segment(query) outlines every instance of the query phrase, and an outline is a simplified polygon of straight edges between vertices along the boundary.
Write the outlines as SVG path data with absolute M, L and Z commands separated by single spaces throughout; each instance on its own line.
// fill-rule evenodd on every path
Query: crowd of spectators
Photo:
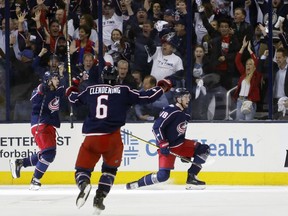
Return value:
M 191 114 L 193 120 L 227 120 L 226 105 L 238 110 L 228 118 L 239 120 L 253 120 L 257 111 L 268 113 L 267 106 L 269 102 L 268 91 L 269 72 L 268 61 L 269 57 L 268 52 L 269 31 L 272 30 L 273 40 L 273 50 L 270 58 L 274 58 L 273 81 L 275 76 L 273 100 L 275 117 L 279 118 L 278 102 L 280 98 L 288 97 L 287 55 L 288 43 L 288 0 L 272 0 L 272 29 L 268 29 L 268 1 L 264 0 L 191 0 L 191 4 L 184 0 L 102 0 L 102 23 L 99 23 L 98 5 L 96 0 L 70 0 L 68 5 L 66 0 L 10 0 L 10 9 L 9 30 L 5 29 L 5 6 L 5 0 L 0 0 L 0 16 L 1 22 L 0 41 L 0 112 L 3 121 L 5 107 L 5 62 L 10 60 L 10 82 L 12 121 L 30 120 L 30 98 L 32 90 L 36 87 L 46 71 L 58 72 L 69 86 L 68 66 L 70 65 L 74 84 L 79 84 L 80 91 L 90 84 L 99 82 L 98 62 L 103 60 L 105 65 L 114 65 L 119 73 L 118 83 L 126 84 L 133 89 L 144 90 L 154 85 L 158 80 L 168 77 L 172 79 L 176 87 L 192 86 Z M 141 107 L 131 107 L 128 120 L 150 121 L 158 116 L 154 111 L 159 109 L 157 103 Z M 253 103 L 253 114 L 243 117 L 242 106 L 246 100 Z M 5 31 L 10 31 L 10 57 L 5 56 Z M 61 116 L 64 120 L 70 116 L 67 100 L 61 109 Z M 160 104 L 168 104 L 173 102 L 173 90 L 165 95 Z M 103 49 L 100 57 L 99 52 L 98 28 L 102 26 Z M 77 107 L 75 114 L 75 120 L 82 120 L 85 108 Z M 226 94 L 235 87 L 236 91 L 231 98 L 232 102 L 227 100 Z M 186 75 L 191 75 L 192 85 L 187 83 Z M 253 67 L 253 76 L 248 67 Z M 186 54 L 190 48 L 192 56 Z M 190 40 L 191 47 L 186 47 Z M 257 75 L 257 82 L 252 78 Z

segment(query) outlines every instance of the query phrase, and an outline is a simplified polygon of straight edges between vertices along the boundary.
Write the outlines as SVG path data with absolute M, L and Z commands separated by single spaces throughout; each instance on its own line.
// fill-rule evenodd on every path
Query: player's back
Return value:
M 125 124 L 127 110 L 134 104 L 152 102 L 159 98 L 162 94 L 160 87 L 152 90 L 146 94 L 140 95 L 139 91 L 135 90 L 131 90 L 128 86 L 122 85 L 117 85 L 113 86 L 104 84 L 99 84 L 97 85 L 90 86 L 78 96 L 79 100 L 87 104 L 89 108 L 89 115 L 86 119 L 83 126 L 83 134 L 100 133 L 110 133 L 116 130 Z

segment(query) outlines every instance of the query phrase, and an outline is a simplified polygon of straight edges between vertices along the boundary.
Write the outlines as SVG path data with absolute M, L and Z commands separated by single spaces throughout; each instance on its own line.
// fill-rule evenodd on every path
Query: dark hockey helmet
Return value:
M 104 84 L 114 85 L 116 82 L 118 75 L 118 73 L 114 66 L 105 66 L 103 70 L 102 71 L 102 75 L 101 73 L 102 80 Z
M 52 78 L 53 77 L 58 77 L 59 79 L 59 75 L 58 72 L 54 72 L 46 71 L 43 77 L 42 81 L 43 83 L 48 84 L 49 82 Z
M 177 101 L 177 99 L 180 98 L 185 95 L 189 95 L 190 98 L 191 96 L 191 95 L 189 91 L 185 88 L 176 88 L 174 92 L 174 99 L 176 103 Z

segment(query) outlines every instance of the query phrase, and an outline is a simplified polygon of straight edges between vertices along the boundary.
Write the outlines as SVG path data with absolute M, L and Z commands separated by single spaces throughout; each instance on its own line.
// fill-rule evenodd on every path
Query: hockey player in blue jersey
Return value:
M 43 77 L 43 81 L 37 88 L 33 90 L 31 98 L 32 105 L 31 122 L 31 131 L 37 144 L 40 151 L 26 158 L 13 160 L 10 160 L 10 166 L 13 178 L 19 178 L 21 169 L 23 167 L 36 166 L 30 186 L 30 190 L 38 190 L 41 186 L 40 179 L 42 178 L 49 166 L 49 164 L 53 162 L 56 154 L 56 128 L 60 128 L 60 121 L 58 112 L 60 107 L 60 100 L 65 94 L 65 89 L 63 85 L 60 86 L 59 75 L 58 73 L 50 73 L 48 70 Z
M 197 176 L 206 160 L 209 154 L 210 150 L 208 145 L 191 140 L 185 138 L 186 130 L 188 122 L 190 119 L 190 115 L 185 112 L 185 109 L 188 108 L 191 96 L 189 92 L 184 88 L 177 88 L 175 91 L 175 104 L 172 104 L 164 108 L 155 122 L 153 126 L 153 132 L 155 136 L 158 148 L 159 164 L 159 168 L 158 172 L 149 174 L 136 181 L 125 184 L 128 190 L 167 181 L 170 176 L 170 172 L 174 167 L 176 157 L 172 154 L 170 154 L 170 151 L 179 155 L 185 158 L 194 158 L 193 163 L 188 170 L 188 175 L 186 183 L 186 189 L 205 189 L 205 182 L 198 179 Z
M 87 199 L 91 189 L 90 178 L 96 164 L 101 157 L 103 160 L 101 172 L 102 172 L 94 200 L 93 205 L 97 215 L 105 208 L 103 201 L 108 194 L 112 186 L 122 159 L 123 147 L 121 136 L 120 129 L 125 123 L 127 110 L 134 104 L 141 104 L 154 102 L 165 92 L 171 88 L 171 82 L 168 80 L 160 80 L 157 86 L 146 91 L 140 92 L 137 90 L 132 90 L 126 85 L 115 85 L 118 74 L 114 67 L 106 66 L 103 70 L 101 76 L 104 84 L 99 84 L 88 86 L 85 91 L 78 93 L 74 86 L 65 90 L 69 100 L 72 104 L 82 103 L 87 105 L 89 109 L 89 113 L 83 124 L 82 131 L 85 137 L 78 154 L 75 167 L 76 170 L 75 175 L 76 182 L 80 192 L 76 200 L 76 204 L 78 208 L 82 207 Z

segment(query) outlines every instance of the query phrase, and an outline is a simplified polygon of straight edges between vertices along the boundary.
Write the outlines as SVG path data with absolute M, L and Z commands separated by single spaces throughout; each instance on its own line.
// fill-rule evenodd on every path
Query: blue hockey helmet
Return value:
M 174 98 L 175 102 L 177 102 L 177 98 L 180 98 L 185 95 L 189 95 L 190 98 L 191 96 L 191 95 L 189 91 L 185 88 L 176 88 L 174 92 Z
M 42 81 L 43 83 L 48 84 L 49 82 L 52 78 L 53 77 L 58 77 L 59 79 L 59 75 L 58 72 L 54 72 L 46 71 L 43 77 Z
M 118 75 L 118 73 L 114 66 L 105 66 L 103 70 L 102 71 L 102 75 L 101 73 L 102 80 L 104 84 L 114 85 L 116 82 Z

